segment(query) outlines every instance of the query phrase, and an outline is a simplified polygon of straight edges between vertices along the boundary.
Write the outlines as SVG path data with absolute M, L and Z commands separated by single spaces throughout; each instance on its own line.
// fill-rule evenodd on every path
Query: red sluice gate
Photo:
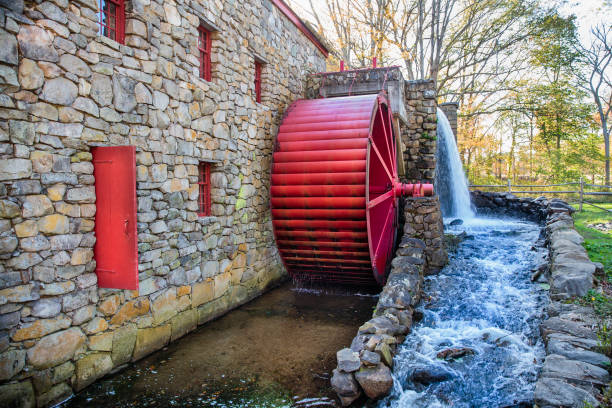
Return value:
M 398 181 L 395 137 L 391 111 L 385 95 L 380 94 L 295 101 L 289 108 L 279 129 L 274 151 L 271 178 L 271 203 L 274 232 L 280 253 L 288 271 L 294 279 L 305 281 L 333 281 L 350 284 L 365 285 L 384 284 L 393 255 L 398 222 L 398 197 L 403 196 L 427 196 L 433 194 L 433 186 L 429 184 L 403 184 Z

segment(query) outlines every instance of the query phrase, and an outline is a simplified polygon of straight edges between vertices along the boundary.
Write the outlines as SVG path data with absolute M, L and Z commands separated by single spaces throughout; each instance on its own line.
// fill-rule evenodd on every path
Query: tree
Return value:
M 605 156 L 605 184 L 610 186 L 610 136 L 612 124 L 611 116 L 612 102 L 612 24 L 601 24 L 591 28 L 591 33 L 593 38 L 590 46 L 586 47 L 578 43 L 575 51 L 579 54 L 580 61 L 583 65 L 583 69 L 577 71 L 578 85 L 590 94 L 596 106 L 599 122 L 603 137 Z

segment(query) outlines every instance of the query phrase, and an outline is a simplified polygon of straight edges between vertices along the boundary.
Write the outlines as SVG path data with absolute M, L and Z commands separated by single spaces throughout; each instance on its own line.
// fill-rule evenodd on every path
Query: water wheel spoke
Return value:
M 382 108 L 380 104 L 379 102 L 379 109 L 378 109 L 380 116 L 384 133 L 385 137 L 384 137 L 388 155 L 389 155 L 389 164 L 391 164 L 393 170 L 393 165 L 394 159 L 392 156 L 392 149 L 390 145 L 389 144 L 389 133 L 387 130 L 388 124 L 385 123 L 386 121 L 384 116 L 382 112 Z M 390 128 L 389 130 L 392 136 L 392 131 Z
M 388 225 L 390 221 L 393 217 L 391 217 L 394 212 L 394 207 L 395 206 L 391 205 L 388 210 L 386 218 L 382 228 L 381 231 L 380 237 L 375 250 L 373 259 L 378 259 L 378 254 L 380 249 L 381 243 L 382 243 L 384 239 L 384 234 L 386 230 L 387 232 Z
M 391 132 L 392 138 L 391 144 L 392 148 L 392 155 L 394 160 L 397 160 L 397 152 L 396 148 L 397 148 L 395 141 L 393 138 L 393 132 Z M 390 129 L 394 128 L 393 127 L 393 120 L 391 112 L 391 110 L 387 110 L 388 122 L 390 125 Z
M 371 209 L 388 199 L 392 197 L 393 197 L 393 191 L 391 190 L 371 200 L 368 204 L 368 208 Z
M 382 156 L 375 143 L 372 142 L 371 145 L 374 151 L 386 173 L 389 179 L 389 181 L 393 182 L 393 176 L 391 172 L 389 170 Z

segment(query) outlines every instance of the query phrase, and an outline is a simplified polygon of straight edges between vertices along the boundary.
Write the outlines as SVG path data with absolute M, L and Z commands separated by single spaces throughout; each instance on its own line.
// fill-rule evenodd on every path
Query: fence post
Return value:
M 508 189 L 508 193 L 511 193 L 511 181 L 509 177 L 507 180 Z
M 579 208 L 579 212 L 582 212 L 583 208 L 583 186 L 584 184 L 583 177 L 580 177 L 580 197 Z

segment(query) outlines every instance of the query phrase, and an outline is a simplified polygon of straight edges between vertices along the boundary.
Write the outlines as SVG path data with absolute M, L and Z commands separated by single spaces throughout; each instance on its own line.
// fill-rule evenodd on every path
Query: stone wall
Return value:
M 411 183 L 434 183 L 436 160 L 436 132 L 437 128 L 436 109 L 436 92 L 433 80 L 419 80 L 417 81 L 406 81 L 404 89 L 408 121 L 406 125 L 401 127 L 401 138 L 405 147 L 404 154 L 407 181 Z
M 519 197 L 510 193 L 486 192 L 478 190 L 470 191 L 470 198 L 472 203 L 476 208 L 478 214 L 483 215 L 506 216 L 512 216 L 523 217 L 538 223 L 545 221 L 547 214 L 546 204 L 549 202 L 545 197 L 540 197 L 535 199 L 528 197 Z M 560 207 L 566 206 L 558 201 Z
M 458 124 L 457 120 L 459 104 L 456 102 L 449 102 L 443 103 L 438 105 L 439 107 L 444 113 L 449 121 L 452 130 L 456 141 L 458 136 L 457 133 Z
M 448 257 L 446 248 L 444 242 L 444 229 L 439 200 L 437 196 L 427 197 L 406 198 L 404 202 L 405 209 L 404 213 L 405 217 L 404 234 L 407 236 L 420 239 L 425 243 L 425 254 L 427 262 L 427 267 L 425 271 L 428 274 L 436 274 L 448 261 Z
M 372 318 L 360 327 L 350 346 L 337 352 L 338 367 L 333 370 L 331 385 L 336 392 L 343 406 L 349 406 L 363 394 L 372 399 L 381 398 L 389 393 L 393 384 L 391 370 L 393 366 L 393 359 L 398 347 L 409 332 L 412 325 L 414 309 L 420 300 L 424 273 L 427 267 L 425 254 L 426 246 L 423 241 L 413 238 L 411 232 L 405 232 L 392 263 L 392 268 L 386 284 L 381 293 Z
M 270 157 L 279 121 L 288 104 L 303 95 L 303 82 L 308 73 L 324 70 L 324 55 L 268 0 L 235 1 L 157 0 L 128 0 L 125 46 L 97 34 L 97 0 L 2 1 L 0 9 L 0 216 L 0 406 L 44 406 L 58 402 L 102 376 L 161 347 L 207 321 L 261 293 L 284 273 L 273 239 L 268 196 Z M 94 256 L 96 199 L 91 146 L 132 145 L 136 147 L 138 215 L 139 291 L 97 288 Z M 218 28 L 212 43 L 213 81 L 200 80 L 196 30 L 201 21 Z M 212 160 L 212 217 L 198 217 L 198 164 L 202 160 Z M 254 55 L 267 61 L 262 74 L 262 104 L 254 101 Z

